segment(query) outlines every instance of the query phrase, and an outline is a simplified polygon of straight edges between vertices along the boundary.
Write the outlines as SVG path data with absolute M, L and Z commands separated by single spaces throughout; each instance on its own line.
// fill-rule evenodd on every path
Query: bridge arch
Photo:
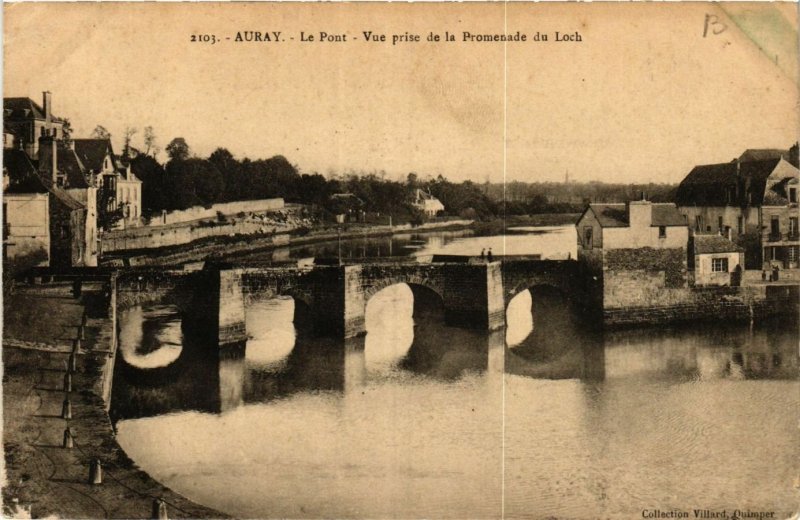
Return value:
M 440 300 L 444 301 L 443 288 L 438 284 L 432 283 L 430 279 L 415 273 L 395 275 L 383 278 L 368 285 L 364 290 L 364 300 L 366 305 L 375 294 L 382 290 L 394 285 L 405 284 L 409 286 L 413 292 L 415 288 L 420 288 L 425 289 L 437 295 Z

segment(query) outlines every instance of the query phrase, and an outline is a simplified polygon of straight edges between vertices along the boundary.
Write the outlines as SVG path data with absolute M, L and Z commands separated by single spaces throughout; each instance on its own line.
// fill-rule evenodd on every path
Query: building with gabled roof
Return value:
M 93 254 L 86 240 L 87 229 L 92 229 L 91 224 L 87 225 L 87 208 L 64 189 L 43 178 L 36 167 L 22 150 L 4 149 L 3 156 L 4 194 L 3 200 L 4 227 L 3 231 L 4 259 L 35 258 L 38 265 L 69 266 L 97 265 L 96 242 Z
M 684 233 L 686 226 L 686 221 L 673 203 L 654 203 L 644 200 L 625 203 L 592 203 L 588 205 L 576 224 L 579 238 L 579 250 L 590 251 L 596 249 L 612 249 L 636 247 L 685 247 L 688 233 Z
M 693 267 L 696 286 L 723 286 L 740 285 L 742 278 L 742 272 L 744 268 L 744 248 L 738 245 L 726 237 L 715 233 L 696 233 L 690 241 Z
M 687 217 L 691 230 L 695 233 L 715 232 L 730 237 L 745 248 L 745 261 L 749 269 L 773 268 L 794 269 L 799 267 L 800 245 L 798 238 L 798 178 L 800 171 L 787 157 L 796 163 L 796 149 L 790 150 L 746 150 L 739 159 L 733 162 L 695 166 L 683 180 L 676 191 L 676 200 L 680 212 Z
M 674 291 L 688 287 L 688 257 L 687 252 L 689 233 L 685 219 L 673 203 L 653 203 L 644 199 L 625 203 L 603 204 L 589 204 L 576 223 L 578 243 L 578 259 L 592 274 L 593 283 L 599 285 L 596 293 L 602 295 L 602 306 L 606 308 L 647 305 L 649 300 L 675 297 Z
M 766 160 L 783 159 L 798 168 L 798 146 L 797 143 L 788 149 L 777 149 L 773 148 L 763 149 L 747 149 L 738 158 L 739 162 L 761 161 Z
M 28 98 L 4 98 L 4 133 L 14 137 L 4 140 L 4 211 L 8 224 L 4 230 L 4 249 L 9 258 L 28 255 L 30 248 L 44 250 L 42 262 L 48 265 L 96 266 L 98 262 L 98 248 L 96 198 L 96 188 L 83 163 L 64 136 L 65 121 L 51 114 L 52 98 L 49 92 L 44 92 L 42 107 Z M 47 233 L 42 232 L 43 222 L 47 222 Z M 38 231 L 30 233 L 35 227 Z
M 427 217 L 432 217 L 445 210 L 445 208 L 441 201 L 430 193 L 421 189 L 416 189 L 412 203 L 412 205 L 424 213 Z
M 10 147 L 23 149 L 31 158 L 35 158 L 38 153 L 38 138 L 43 136 L 46 129 L 57 139 L 64 139 L 64 119 L 52 115 L 52 96 L 50 92 L 44 91 L 41 105 L 27 97 L 10 97 L 4 98 L 4 131 L 14 136 L 15 141 Z

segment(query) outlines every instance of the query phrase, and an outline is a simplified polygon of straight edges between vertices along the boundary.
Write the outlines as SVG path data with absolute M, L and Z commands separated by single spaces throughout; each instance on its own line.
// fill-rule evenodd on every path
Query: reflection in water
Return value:
M 349 259 L 412 256 L 424 257 L 434 254 L 479 255 L 481 249 L 492 248 L 495 253 L 503 252 L 509 255 L 539 254 L 543 258 L 557 259 L 576 258 L 577 250 L 577 243 L 574 226 L 555 226 L 544 228 L 538 228 L 534 233 L 526 228 L 520 228 L 517 233 L 500 236 L 473 236 L 473 231 L 469 229 L 453 231 L 399 234 L 383 237 L 364 237 L 281 248 L 270 251 L 253 252 L 245 255 L 237 255 L 237 258 L 249 261 L 261 261 L 282 262 L 310 257 L 335 258 L 341 253 L 343 259 Z
M 170 307 L 160 306 L 149 308 L 146 321 L 142 307 L 134 307 L 120 312 L 120 322 L 127 324 L 120 330 L 119 339 L 119 349 L 126 362 L 136 367 L 144 369 L 167 366 L 178 358 L 182 349 L 182 338 L 179 319 Z
M 396 285 L 377 293 L 368 303 L 366 337 L 344 342 L 298 334 L 292 323 L 294 302 L 288 299 L 254 302 L 248 307 L 247 324 L 251 337 L 244 352 L 223 355 L 186 343 L 176 359 L 162 368 L 144 369 L 118 359 L 113 408 L 122 447 L 141 467 L 186 496 L 240 517 L 497 518 L 501 513 L 514 518 L 638 518 L 642 508 L 743 508 L 772 510 L 788 516 L 796 502 L 791 483 L 800 452 L 794 415 L 799 393 L 796 323 L 764 322 L 752 328 L 726 325 L 599 333 L 588 328 L 557 289 L 535 286 L 509 316 L 508 330 L 490 334 L 444 326 L 439 296 L 421 287 Z M 121 333 L 133 344 L 143 328 L 177 319 L 160 307 L 124 314 Z
M 174 401 L 145 419 L 118 421 L 119 439 L 129 455 L 155 476 L 191 498 L 243 517 L 421 517 L 425 516 L 495 518 L 500 512 L 502 442 L 501 390 L 503 359 L 503 334 L 464 333 L 456 338 L 463 344 L 446 347 L 424 340 L 428 333 L 440 338 L 453 337 L 441 321 L 441 303 L 434 294 L 400 285 L 378 293 L 370 302 L 367 336 L 343 342 L 297 334 L 294 346 L 281 363 L 273 361 L 284 346 L 266 352 L 276 328 L 291 329 L 291 300 L 261 302 L 248 308 L 248 325 L 254 320 L 267 323 L 249 343 L 244 357 L 219 360 L 219 390 L 193 379 L 194 391 L 219 394 L 218 416 L 186 411 L 175 415 Z M 191 444 L 184 449 L 163 442 L 151 444 L 155 431 Z M 135 396 L 129 389 L 139 385 L 129 380 L 114 391 Z M 414 341 L 398 347 L 393 341 L 408 336 L 410 328 Z M 254 359 L 248 354 L 251 342 L 262 349 Z M 119 408 L 132 404 L 122 398 L 114 404 Z M 490 366 L 493 376 L 482 374 Z M 388 321 L 400 322 L 393 330 Z
M 533 330 L 534 325 L 531 292 L 529 290 L 525 290 L 515 296 L 508 305 L 506 311 L 507 319 L 506 336 L 506 342 L 509 347 L 515 347 L 521 343 L 530 335 Z

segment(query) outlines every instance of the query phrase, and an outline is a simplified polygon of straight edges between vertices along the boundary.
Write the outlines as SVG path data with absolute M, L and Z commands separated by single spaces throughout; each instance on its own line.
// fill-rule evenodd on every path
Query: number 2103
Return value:
M 190 37 L 190 42 L 204 43 L 215 44 L 217 41 L 216 36 L 212 34 L 192 34 Z

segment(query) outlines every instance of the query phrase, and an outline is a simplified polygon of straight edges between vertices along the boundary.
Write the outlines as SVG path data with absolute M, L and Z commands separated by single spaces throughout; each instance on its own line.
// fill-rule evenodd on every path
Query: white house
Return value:
M 121 226 L 127 227 L 136 225 L 140 222 L 142 207 L 142 183 L 130 170 L 130 165 L 125 163 L 115 156 L 110 139 L 72 139 L 74 150 L 81 162 L 98 185 L 100 202 L 105 205 L 105 210 L 111 212 L 121 208 L 123 213 Z
M 693 249 L 695 277 L 695 285 L 714 285 L 719 286 L 738 285 L 741 281 L 741 273 L 744 268 L 744 249 L 725 237 L 718 234 L 695 234 L 693 241 L 694 245 Z
M 440 212 L 445 210 L 444 206 L 438 199 L 428 192 L 421 189 L 415 189 L 415 197 L 412 205 L 423 212 L 426 216 L 431 217 L 435 216 Z
M 603 204 L 589 204 L 576 224 L 578 239 L 578 255 L 591 262 L 591 257 L 598 261 L 603 250 L 650 248 L 657 249 L 686 249 L 688 240 L 688 229 L 685 218 L 679 213 L 675 205 L 671 203 L 654 203 L 644 200 L 625 203 Z

